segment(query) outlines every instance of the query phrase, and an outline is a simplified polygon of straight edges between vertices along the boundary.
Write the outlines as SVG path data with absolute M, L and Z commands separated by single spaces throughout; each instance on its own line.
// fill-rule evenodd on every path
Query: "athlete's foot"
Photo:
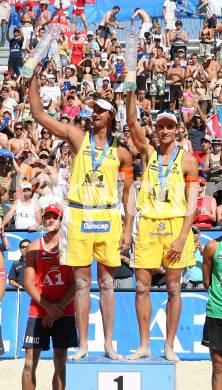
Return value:
M 145 348 L 143 347 L 139 347 L 133 354 L 125 356 L 125 359 L 130 360 L 138 360 L 144 358 L 149 358 L 151 356 L 151 352 L 149 347 Z
M 112 347 L 108 348 L 109 347 L 105 347 L 105 355 L 104 353 L 105 357 L 106 357 L 112 360 L 122 360 L 123 358 L 123 356 L 114 351 Z
M 88 356 L 88 350 L 84 348 L 79 348 L 79 350 L 73 355 L 68 356 L 68 360 L 75 361 L 75 360 L 84 359 Z
M 164 350 L 164 355 L 165 359 L 171 361 L 175 362 L 179 362 L 180 360 L 179 358 L 173 350 L 169 345 L 165 345 Z

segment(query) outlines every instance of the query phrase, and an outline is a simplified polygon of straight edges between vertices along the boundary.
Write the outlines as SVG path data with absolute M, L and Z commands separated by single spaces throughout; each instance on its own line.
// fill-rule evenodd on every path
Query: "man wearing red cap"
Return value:
M 36 380 L 35 373 L 40 355 L 42 350 L 49 350 L 50 346 L 50 338 L 52 339 L 54 354 L 54 364 L 55 370 L 53 378 L 53 389 L 61 390 L 65 388 L 65 367 L 67 355 L 67 348 L 78 346 L 75 323 L 73 297 L 74 292 L 73 277 L 71 268 L 59 265 L 59 244 L 61 220 L 63 216 L 62 210 L 56 205 L 50 205 L 45 209 L 44 218 L 44 225 L 47 231 L 45 236 L 33 242 L 29 245 L 26 257 L 26 261 L 24 277 L 24 286 L 31 299 L 28 321 L 24 339 L 25 357 L 25 363 L 22 378 L 22 390 L 30 390 L 36 388 Z
M 114 320 L 114 294 L 113 285 L 114 269 L 121 264 L 120 257 L 120 245 L 125 252 L 130 245 L 131 239 L 132 219 L 127 208 L 129 192 L 133 179 L 131 153 L 112 136 L 112 132 L 115 128 L 115 110 L 111 103 L 104 99 L 87 102 L 94 111 L 92 117 L 93 131 L 85 133 L 82 128 L 56 121 L 43 111 L 39 95 L 37 77 L 33 77 L 30 86 L 30 99 L 33 118 L 51 133 L 69 143 L 75 156 L 68 197 L 69 203 L 63 221 L 63 231 L 60 243 L 61 258 L 63 263 L 73 267 L 73 271 L 76 289 L 75 294 L 75 306 L 77 322 L 80 338 L 80 349 L 71 359 L 86 357 L 88 349 L 88 327 L 90 304 L 91 264 L 93 258 L 98 261 L 98 281 L 101 293 L 101 300 L 100 304 L 103 322 L 105 340 L 104 347 L 106 356 L 112 359 L 118 359 L 119 355 L 113 350 L 112 339 Z M 124 230 L 122 235 L 120 211 L 117 206 L 118 202 L 117 179 L 120 171 L 123 182 L 123 201 L 125 213 Z

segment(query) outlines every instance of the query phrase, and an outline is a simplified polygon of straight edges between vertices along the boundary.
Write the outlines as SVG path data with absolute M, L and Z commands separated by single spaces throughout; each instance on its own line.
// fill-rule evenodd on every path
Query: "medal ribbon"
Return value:
M 159 169 L 158 173 L 160 186 L 162 188 L 166 185 L 170 170 L 178 152 L 178 147 L 175 147 L 170 156 L 166 170 L 164 176 L 163 173 L 163 166 L 162 155 L 159 153 L 157 153 L 158 161 L 158 165 Z
M 95 142 L 94 133 L 92 132 L 91 131 L 90 136 L 91 151 L 92 165 L 93 171 L 96 171 L 101 165 L 111 144 L 112 144 L 113 139 L 112 135 L 109 135 L 108 140 L 98 160 L 96 160 L 95 146 Z

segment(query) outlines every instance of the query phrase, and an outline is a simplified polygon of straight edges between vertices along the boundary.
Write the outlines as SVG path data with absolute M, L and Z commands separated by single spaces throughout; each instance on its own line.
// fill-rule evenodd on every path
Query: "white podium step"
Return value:
M 141 359 L 137 361 L 118 360 L 118 361 L 111 360 L 104 357 L 89 357 L 89 358 L 72 362 L 67 362 L 66 371 L 67 382 L 66 389 L 69 390 L 175 390 L 175 363 L 167 361 L 161 357 L 157 358 Z

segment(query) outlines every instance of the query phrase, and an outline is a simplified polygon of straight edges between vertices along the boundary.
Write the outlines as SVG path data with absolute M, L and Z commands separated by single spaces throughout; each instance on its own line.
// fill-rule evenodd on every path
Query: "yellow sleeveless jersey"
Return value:
M 90 206 L 109 205 L 118 203 L 118 199 L 117 182 L 120 163 L 117 152 L 117 139 L 114 137 L 112 142 L 101 164 L 97 170 L 93 171 L 92 164 L 90 136 L 89 131 L 85 136 L 80 149 L 73 162 L 72 174 L 70 182 L 70 189 L 68 195 L 69 202 Z M 96 160 L 98 160 L 102 154 L 102 150 L 95 148 L 96 156 Z
M 143 216 L 153 219 L 165 219 L 185 216 L 186 210 L 185 185 L 182 169 L 182 160 L 183 150 L 179 149 L 178 153 L 171 167 L 167 181 L 162 191 L 159 183 L 158 162 L 157 152 L 155 150 L 152 154 L 147 167 L 143 175 L 142 186 L 137 199 L 137 207 Z M 163 166 L 163 174 L 165 173 L 167 166 Z

